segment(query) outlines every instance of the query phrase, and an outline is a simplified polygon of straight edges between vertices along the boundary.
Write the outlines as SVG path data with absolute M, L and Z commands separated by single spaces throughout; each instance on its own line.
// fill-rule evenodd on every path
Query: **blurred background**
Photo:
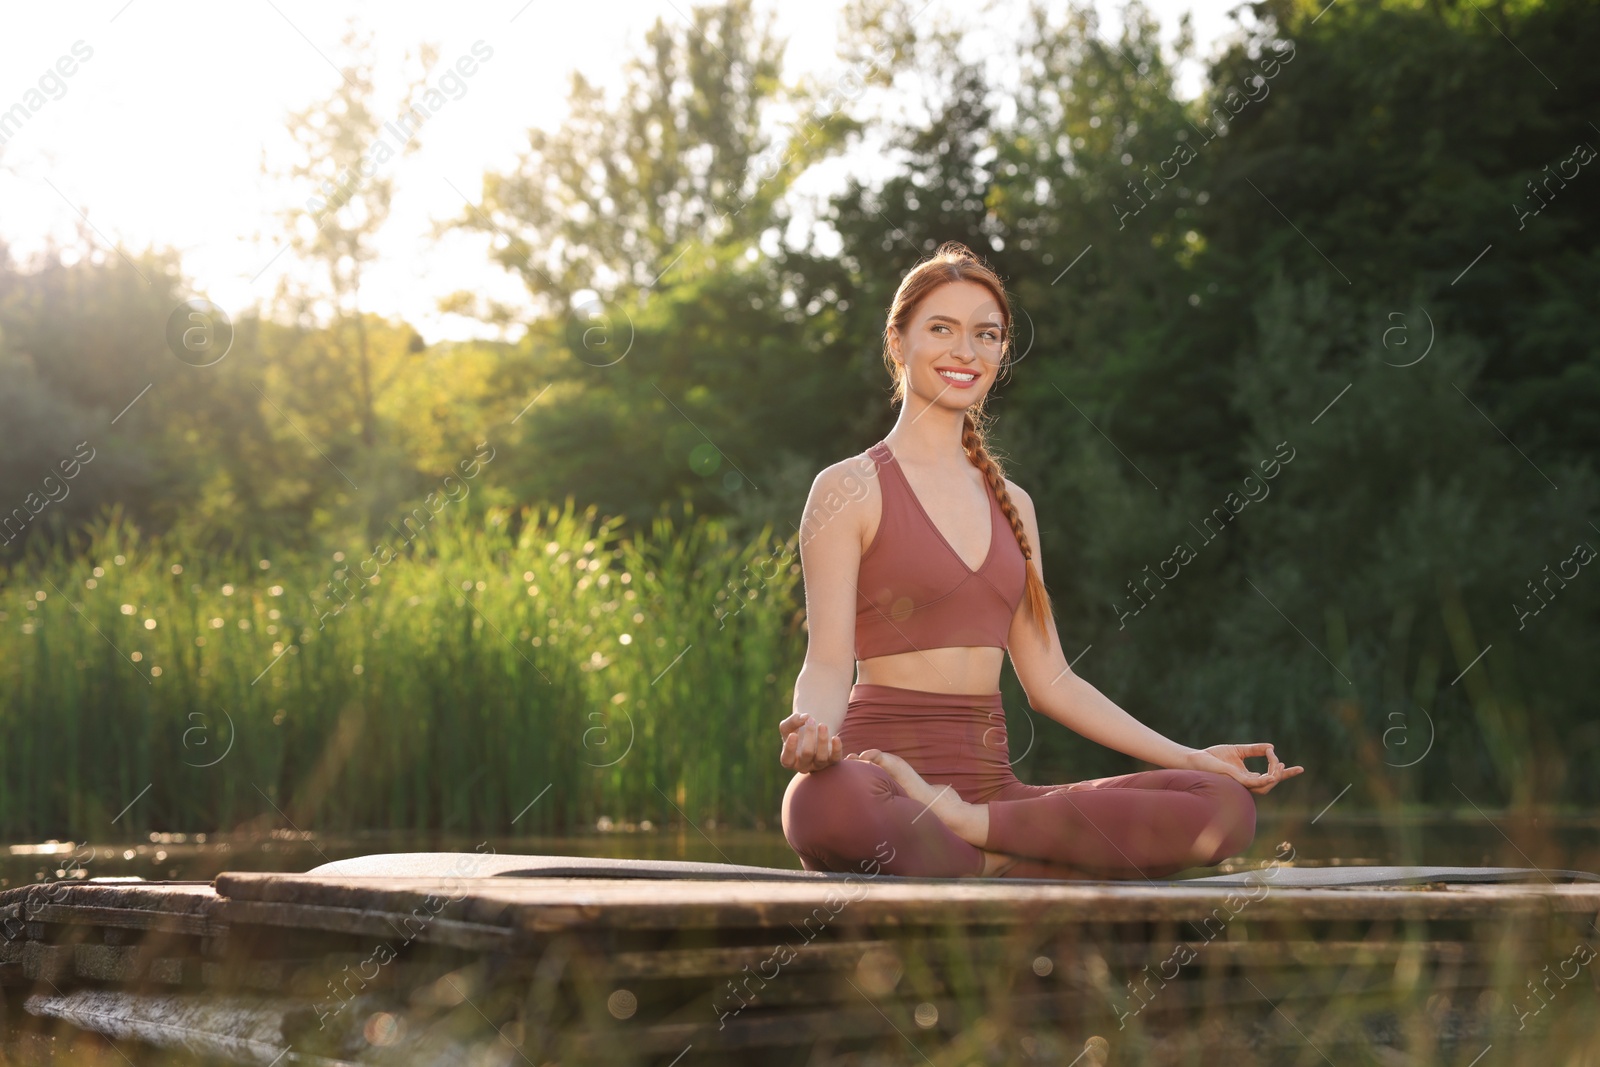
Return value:
M 968 243 L 1005 277 L 1017 312 L 1015 362 L 992 394 L 995 454 L 1035 501 L 1062 647 L 1078 672 L 1139 718 L 1187 745 L 1266 740 L 1307 773 L 1261 799 L 1260 855 L 1294 834 L 1301 861 L 1574 862 L 1596 843 L 1597 446 L 1600 442 L 1600 72 L 1593 0 L 1369 0 L 1143 4 L 638 0 L 563 11 L 518 0 L 439 10 L 277 0 L 234 6 L 119 0 L 7 13 L 0 71 L 0 836 L 14 843 L 5 882 L 32 881 L 87 841 L 123 842 L 87 873 L 179 874 L 497 839 L 522 849 L 799 864 L 778 834 L 778 732 L 806 646 L 796 528 L 815 473 L 879 440 L 895 420 L 880 350 L 885 313 L 902 273 L 947 239 Z M 1003 682 L 1015 768 L 1023 781 L 1071 781 L 1138 768 L 1031 711 L 1008 667 Z M 206 842 L 255 841 L 207 862 L 192 859 Z

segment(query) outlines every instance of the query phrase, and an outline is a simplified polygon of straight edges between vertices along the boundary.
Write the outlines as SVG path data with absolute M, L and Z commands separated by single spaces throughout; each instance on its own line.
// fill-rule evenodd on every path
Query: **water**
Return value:
M 435 851 L 472 853 L 492 847 L 497 854 L 556 855 L 722 862 L 799 870 L 800 862 L 777 830 L 706 829 L 683 825 L 642 829 L 631 823 L 584 836 L 421 835 L 408 831 L 327 836 L 284 830 L 263 834 L 152 834 L 142 840 L 45 841 L 12 844 L 0 852 L 0 889 L 46 881 L 136 876 L 150 880 L 210 880 L 223 871 L 305 871 L 328 861 L 377 853 Z M 1255 841 L 1238 863 L 1219 866 L 1220 872 L 1288 855 L 1279 849 L 1287 842 L 1295 865 L 1398 864 L 1541 867 L 1600 871 L 1600 815 L 1458 816 L 1423 812 L 1412 816 L 1300 813 L 1260 817 Z M 1193 869 L 1188 876 L 1216 873 L 1209 869 Z

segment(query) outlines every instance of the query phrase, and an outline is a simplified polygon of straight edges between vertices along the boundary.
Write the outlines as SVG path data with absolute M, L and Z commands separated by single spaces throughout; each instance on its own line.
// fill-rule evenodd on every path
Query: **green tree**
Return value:
M 439 53 L 431 43 L 420 48 L 420 71 L 414 73 L 398 107 L 386 111 L 377 103 L 371 35 L 360 35 L 353 24 L 347 27 L 341 44 L 351 56 L 330 96 L 288 116 L 288 126 L 302 154 L 274 175 L 309 197 L 279 213 L 285 241 L 295 254 L 317 270 L 313 280 L 297 284 L 287 272 L 280 281 L 275 301 L 303 320 L 325 310 L 333 374 L 326 400 L 350 396 L 362 453 L 352 485 L 361 497 L 360 509 L 369 534 L 378 529 L 382 512 L 397 497 L 398 487 L 393 476 L 399 456 L 395 442 L 379 439 L 378 399 L 393 383 L 399 364 L 377 358 L 361 304 L 364 273 L 376 256 L 376 237 L 388 220 L 394 191 L 396 162 L 418 148 L 417 133 L 430 114 L 417 98 Z
M 485 174 L 482 201 L 463 212 L 454 225 L 495 236 L 494 260 L 521 276 L 541 313 L 567 315 L 576 296 L 591 289 L 607 304 L 655 287 L 694 245 L 748 248 L 772 223 L 773 208 L 799 173 L 829 147 L 829 136 L 804 135 L 776 141 L 764 127 L 776 105 L 791 101 L 792 92 L 781 83 L 779 63 L 784 43 L 772 34 L 771 16 L 757 20 L 750 0 L 729 0 L 724 4 L 693 7 L 687 25 L 660 18 L 647 33 L 642 53 L 627 60 L 623 97 L 615 104 L 578 72 L 572 75 L 567 118 L 556 132 L 530 129 L 528 149 L 512 172 Z
M 569 117 L 557 131 L 530 130 L 528 151 L 509 174 L 485 174 L 482 203 L 469 206 L 452 225 L 494 235 L 493 259 L 522 277 L 534 304 L 522 350 L 507 368 L 506 419 L 518 418 L 515 457 L 496 473 L 523 499 L 559 499 L 569 492 L 608 511 L 646 522 L 662 502 L 685 499 L 746 515 L 756 525 L 784 509 L 765 498 L 766 486 L 793 482 L 794 456 L 816 450 L 828 420 L 808 426 L 794 417 L 815 399 L 828 408 L 828 378 L 796 333 L 806 313 L 767 254 L 790 219 L 784 199 L 799 175 L 838 147 L 849 122 L 822 87 L 784 84 L 779 67 L 782 43 L 746 0 L 693 8 L 687 26 L 659 19 L 625 70 L 626 91 L 613 103 L 580 75 L 573 75 Z M 479 308 L 479 315 L 504 320 L 515 311 Z M 460 295 L 448 306 L 465 311 L 476 301 Z M 789 472 L 767 484 L 767 468 Z

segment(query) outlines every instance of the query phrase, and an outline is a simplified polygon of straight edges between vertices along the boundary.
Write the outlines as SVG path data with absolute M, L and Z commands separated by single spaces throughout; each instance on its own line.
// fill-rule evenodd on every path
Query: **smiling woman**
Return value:
M 865 452 L 874 473 L 866 492 L 817 525 L 809 502 L 801 539 L 809 635 L 806 659 L 795 685 L 794 712 L 780 724 L 782 765 L 796 771 L 782 802 L 783 832 L 808 870 L 847 870 L 887 841 L 894 852 L 885 873 L 928 877 L 994 876 L 1060 878 L 1161 876 L 1235 855 L 1254 838 L 1256 793 L 1304 770 L 1282 765 L 1268 743 L 1188 749 L 1135 720 L 1071 670 L 1061 650 L 1043 581 L 1034 505 L 987 451 L 982 419 L 987 392 L 1007 364 L 1011 309 L 1000 279 L 965 247 L 951 242 L 909 272 L 899 287 L 886 324 L 884 354 L 902 410 L 892 432 Z M 1007 651 L 1032 706 L 1087 737 L 1164 769 L 1061 785 L 1024 785 L 1012 772 L 997 681 Z M 852 457 L 819 474 L 812 499 L 834 499 L 863 457 Z M 1266 756 L 1268 770 L 1257 773 L 1243 763 L 1250 756 Z

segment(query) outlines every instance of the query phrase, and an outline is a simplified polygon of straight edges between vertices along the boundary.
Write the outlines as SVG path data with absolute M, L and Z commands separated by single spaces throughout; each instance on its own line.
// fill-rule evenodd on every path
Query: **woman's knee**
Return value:
M 876 825 L 875 811 L 890 798 L 903 791 L 887 772 L 873 764 L 857 760 L 846 760 L 821 770 L 798 775 L 787 787 L 781 817 L 785 837 L 796 852 L 816 860 L 843 857 L 858 851 L 859 838 L 870 835 Z
M 1208 864 L 1214 864 L 1228 857 L 1242 853 L 1253 842 L 1256 830 L 1256 807 L 1253 793 L 1230 775 L 1206 772 L 1211 780 L 1208 784 L 1216 803 L 1215 821 L 1220 831 L 1220 840 Z
M 846 759 L 821 770 L 795 775 L 786 792 L 786 801 L 791 808 L 812 808 L 817 806 L 848 809 L 850 805 L 865 801 L 882 800 L 903 790 L 886 771 L 874 764 L 862 760 Z

